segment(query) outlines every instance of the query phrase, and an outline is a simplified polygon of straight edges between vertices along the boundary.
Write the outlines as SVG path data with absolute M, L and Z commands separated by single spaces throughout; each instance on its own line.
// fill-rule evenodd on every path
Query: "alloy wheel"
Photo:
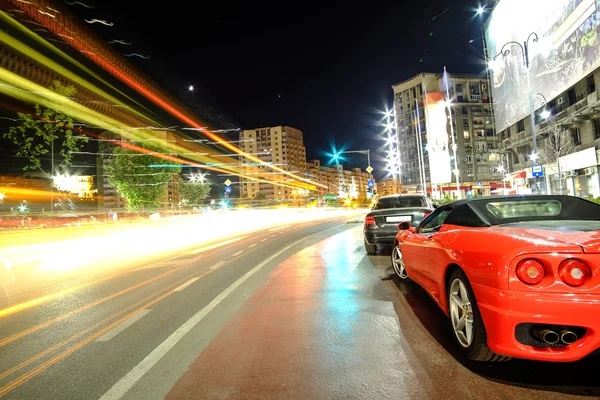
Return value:
M 451 285 L 449 293 L 449 309 L 451 321 L 454 333 L 459 343 L 466 348 L 470 346 L 473 341 L 473 312 L 471 302 L 466 286 L 460 279 L 455 279 Z

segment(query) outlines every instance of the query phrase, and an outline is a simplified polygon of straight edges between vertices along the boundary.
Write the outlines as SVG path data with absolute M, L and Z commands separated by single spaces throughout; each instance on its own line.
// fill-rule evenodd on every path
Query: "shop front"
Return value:
M 551 194 L 564 194 L 587 198 L 588 197 L 600 197 L 600 181 L 598 171 L 598 156 L 596 148 L 592 147 L 560 158 L 557 163 L 549 165 L 545 168 L 547 176 L 546 180 Z

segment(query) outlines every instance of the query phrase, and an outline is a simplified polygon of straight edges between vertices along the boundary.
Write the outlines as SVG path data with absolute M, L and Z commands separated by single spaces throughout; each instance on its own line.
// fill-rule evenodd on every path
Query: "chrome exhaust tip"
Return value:
M 567 330 L 562 330 L 559 332 L 561 341 L 567 345 L 575 343 L 578 339 L 578 335 L 575 333 L 571 331 Z
M 558 343 L 561 338 L 558 333 L 554 331 L 549 329 L 538 328 L 533 330 L 533 334 L 534 336 L 547 344 L 551 344 L 552 345 Z

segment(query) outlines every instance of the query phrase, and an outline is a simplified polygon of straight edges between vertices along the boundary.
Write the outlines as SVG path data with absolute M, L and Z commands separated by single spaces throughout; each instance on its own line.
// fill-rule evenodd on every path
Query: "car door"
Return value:
M 425 253 L 425 247 L 433 229 L 434 225 L 438 223 L 441 213 L 444 220 L 447 215 L 443 208 L 439 208 L 424 219 L 416 229 L 415 233 L 407 235 L 400 247 L 403 257 L 405 265 L 410 276 L 425 287 L 431 286 L 431 280 L 427 275 L 427 266 L 424 261 Z
M 426 223 L 420 225 L 416 233 L 422 238 L 421 246 L 422 268 L 423 269 L 422 273 L 428 282 L 435 281 L 435 268 L 439 268 L 437 260 L 440 258 L 440 251 L 445 251 L 441 246 L 438 240 L 439 230 L 448 216 L 449 216 L 453 209 L 453 206 L 444 206 L 437 209 L 436 212 L 431 214 L 431 218 L 427 219 Z

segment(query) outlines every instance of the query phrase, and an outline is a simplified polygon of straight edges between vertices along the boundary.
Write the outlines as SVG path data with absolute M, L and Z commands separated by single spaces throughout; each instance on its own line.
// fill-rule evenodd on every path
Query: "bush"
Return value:
M 593 196 L 589 196 L 588 199 L 588 200 L 597 204 L 600 204 L 600 197 L 594 198 Z

